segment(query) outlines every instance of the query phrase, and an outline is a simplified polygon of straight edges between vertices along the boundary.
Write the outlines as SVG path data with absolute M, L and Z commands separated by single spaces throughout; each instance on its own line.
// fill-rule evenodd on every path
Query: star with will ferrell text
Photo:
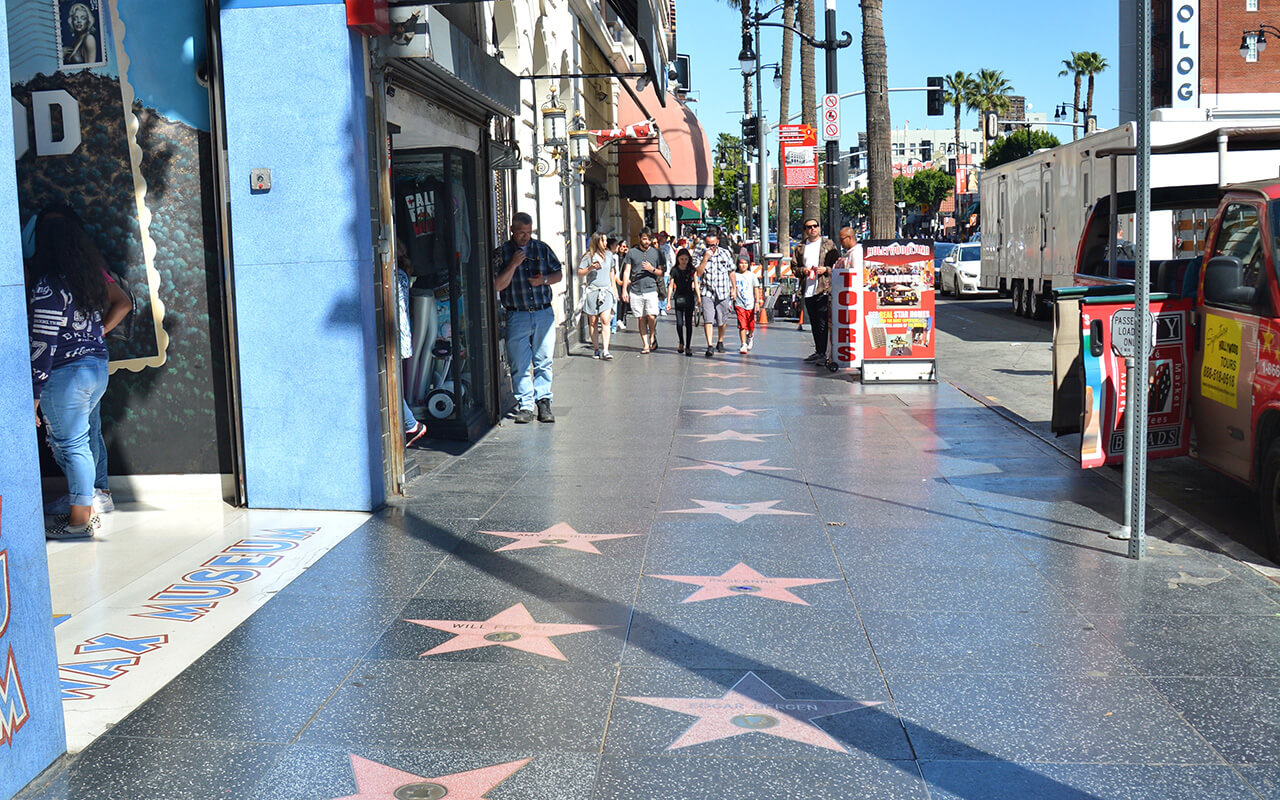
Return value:
M 595 547 L 594 542 L 630 537 L 640 534 L 585 534 L 579 533 L 566 523 L 559 523 L 542 531 L 536 532 L 480 531 L 487 534 L 517 540 L 511 543 L 498 548 L 494 552 L 501 552 L 546 547 L 557 547 L 586 553 L 603 554 Z
M 681 435 L 699 438 L 699 443 L 708 443 L 724 441 L 733 441 L 761 443 L 764 438 L 781 435 L 772 433 L 744 433 L 729 429 L 716 434 L 683 434 Z
M 425 777 L 406 772 L 351 754 L 350 759 L 358 792 L 335 800 L 401 800 L 405 798 L 424 799 L 448 798 L 448 800 L 486 800 L 485 795 L 532 760 L 524 759 L 438 777 Z
M 760 413 L 764 413 L 768 409 L 740 409 L 727 405 L 715 409 L 690 409 L 691 413 L 700 414 L 705 418 L 721 416 L 737 416 L 754 417 Z
M 537 623 L 522 602 L 518 603 L 485 620 L 430 620 L 406 619 L 407 622 L 452 634 L 455 637 L 419 655 L 424 656 L 495 646 L 503 646 L 559 660 L 567 660 L 561 651 L 550 641 L 550 637 L 605 629 L 611 626 L 571 624 Z
M 849 752 L 846 748 L 825 731 L 813 723 L 814 719 L 881 705 L 884 701 L 786 699 L 752 672 L 748 672 L 720 698 L 625 697 L 625 699 L 696 717 L 696 721 L 668 747 L 668 751 L 751 733 L 758 733 L 791 740 L 838 752 Z
M 791 468 L 784 468 L 764 465 L 770 459 L 762 459 L 734 462 L 695 459 L 702 462 L 695 466 L 676 467 L 675 470 L 712 470 L 721 472 L 732 477 L 736 477 L 747 472 L 776 471 L 792 471 Z
M 699 504 L 700 508 L 695 508 L 672 510 L 665 513 L 710 514 L 720 515 L 735 522 L 740 523 L 757 515 L 810 515 L 805 512 L 795 512 L 772 508 L 781 500 L 734 504 L 700 500 L 694 497 L 693 502 Z
M 766 577 L 741 561 L 719 576 L 665 575 L 650 575 L 650 577 L 700 586 L 698 590 L 681 602 L 689 603 L 736 596 L 750 596 L 802 605 L 810 604 L 789 590 L 793 588 L 830 582 L 837 579 L 787 578 Z

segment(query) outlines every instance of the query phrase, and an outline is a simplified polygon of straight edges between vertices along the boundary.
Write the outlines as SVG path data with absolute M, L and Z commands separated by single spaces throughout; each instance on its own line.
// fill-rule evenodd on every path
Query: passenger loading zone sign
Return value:
M 816 131 L 809 125 L 785 125 L 779 127 L 779 136 L 783 159 L 783 185 L 788 189 L 815 188 L 819 187 L 817 163 L 817 140 Z

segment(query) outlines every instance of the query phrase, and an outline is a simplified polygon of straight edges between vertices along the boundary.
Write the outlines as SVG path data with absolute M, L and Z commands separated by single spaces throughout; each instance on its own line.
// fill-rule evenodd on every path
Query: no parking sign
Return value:
M 840 139 L 840 97 L 836 94 L 827 94 L 823 96 L 822 111 L 822 130 L 824 140 L 828 141 Z

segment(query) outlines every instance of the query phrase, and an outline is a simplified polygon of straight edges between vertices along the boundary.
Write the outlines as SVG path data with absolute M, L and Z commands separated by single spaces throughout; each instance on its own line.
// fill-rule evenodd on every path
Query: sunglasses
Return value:
M 806 224 L 805 227 L 807 229 L 813 228 L 814 229 L 819 228 L 820 226 L 816 224 Z

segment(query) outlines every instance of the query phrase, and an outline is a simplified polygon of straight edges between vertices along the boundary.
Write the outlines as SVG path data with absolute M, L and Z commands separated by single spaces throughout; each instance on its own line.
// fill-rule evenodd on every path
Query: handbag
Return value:
M 666 301 L 668 298 L 668 290 L 667 281 L 665 276 L 659 276 L 656 278 L 657 282 L 657 290 L 658 298 L 662 301 Z

